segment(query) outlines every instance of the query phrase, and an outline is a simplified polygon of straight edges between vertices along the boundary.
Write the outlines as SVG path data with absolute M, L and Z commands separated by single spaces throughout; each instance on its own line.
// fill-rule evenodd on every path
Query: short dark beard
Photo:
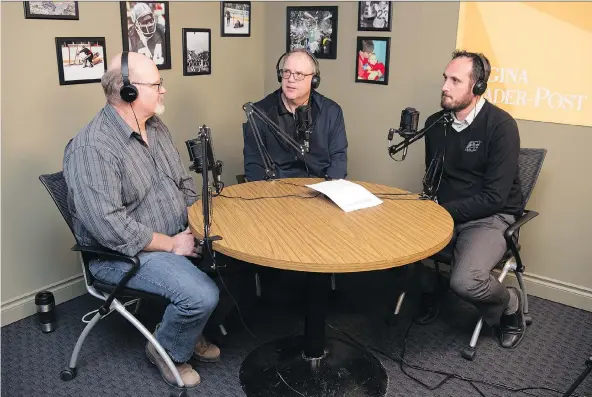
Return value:
M 454 112 L 458 112 L 467 108 L 471 104 L 472 100 L 471 96 L 467 96 L 467 99 L 458 101 L 452 103 L 452 105 L 446 105 L 444 102 L 444 98 L 445 97 L 441 96 L 441 106 L 444 110 Z

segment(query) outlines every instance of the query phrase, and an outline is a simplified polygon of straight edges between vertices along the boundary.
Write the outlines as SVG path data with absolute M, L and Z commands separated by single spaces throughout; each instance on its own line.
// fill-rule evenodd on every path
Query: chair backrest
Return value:
M 55 173 L 42 175 L 38 177 L 47 190 L 70 229 L 76 240 L 74 232 L 72 218 L 68 205 L 68 188 L 62 171 Z
M 45 174 L 38 177 L 47 190 L 67 224 L 77 244 L 79 243 L 74 232 L 72 217 L 68 205 L 68 188 L 62 171 L 51 174 Z M 82 259 L 82 263 L 86 284 L 90 286 L 94 282 L 94 278 L 88 267 L 88 262 L 94 257 L 87 253 L 81 253 Z
M 525 207 L 534 189 L 544 161 L 547 153 L 547 149 L 521 148 L 519 156 L 519 174 L 524 201 L 524 207 Z

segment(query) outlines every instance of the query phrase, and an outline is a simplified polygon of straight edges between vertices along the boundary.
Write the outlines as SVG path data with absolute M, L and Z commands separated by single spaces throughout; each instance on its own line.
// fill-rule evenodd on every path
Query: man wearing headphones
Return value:
M 276 166 L 276 178 L 311 177 L 338 179 L 347 177 L 347 140 L 342 109 L 337 103 L 316 92 L 320 82 L 320 72 L 318 62 L 314 56 L 305 50 L 295 50 L 281 56 L 276 65 L 277 80 L 281 83 L 281 87 L 253 105 L 263 112 L 286 133 L 301 143 L 309 144 L 309 153 L 305 155 L 305 161 L 291 148 L 284 144 L 280 138 L 276 137 L 269 127 L 262 122 L 256 121 L 264 145 Z M 249 125 L 246 122 L 243 126 L 244 134 L 244 162 L 245 176 L 248 181 L 262 180 L 267 178 L 255 137 Z M 312 119 L 308 143 L 297 126 L 297 113 L 309 106 Z
M 163 296 L 169 302 L 160 325 L 155 332 L 155 337 L 175 364 L 186 387 L 195 387 L 200 381 L 200 377 L 187 362 L 192 357 L 202 361 L 217 361 L 221 352 L 217 347 L 205 341 L 201 332 L 218 302 L 219 291 L 215 283 L 195 266 L 187 257 L 198 257 L 194 238 L 188 227 L 187 208 L 194 203 L 197 197 L 193 179 L 186 172 L 168 129 L 158 116 L 164 112 L 164 89 L 158 68 L 152 60 L 142 54 L 125 52 L 112 59 L 108 69 L 101 81 L 107 103 L 95 116 L 66 146 L 63 163 L 65 180 L 68 186 L 68 200 L 73 219 L 73 229 L 81 245 L 100 245 L 126 255 L 138 255 L 141 266 L 125 287 Z M 123 262 L 101 260 L 90 263 L 90 271 L 96 279 L 109 284 L 117 284 L 129 269 L 129 265 Z M 149 360 L 156 365 L 166 383 L 176 386 L 174 375 L 149 341 L 145 350 Z
M 519 289 L 502 285 L 490 272 L 502 258 L 507 249 L 503 232 L 522 212 L 523 199 L 518 170 L 520 139 L 516 121 L 506 112 L 483 98 L 491 68 L 488 59 L 481 54 L 456 50 L 445 70 L 441 96 L 442 111 L 430 116 L 426 121 L 426 126 L 433 124 L 445 112 L 451 112 L 453 123 L 448 130 L 443 124 L 430 129 L 425 136 L 426 166 L 428 170 L 438 164 L 434 184 L 437 190 L 437 200 L 452 216 L 455 226 L 453 240 L 447 248 L 453 255 L 450 287 L 463 299 L 474 304 L 487 324 L 498 329 L 501 346 L 508 348 L 516 347 L 522 339 L 526 327 L 523 312 L 523 299 Z M 432 321 L 438 313 L 439 303 L 435 295 L 427 293 L 422 298 L 422 313 L 415 321 L 425 324 Z

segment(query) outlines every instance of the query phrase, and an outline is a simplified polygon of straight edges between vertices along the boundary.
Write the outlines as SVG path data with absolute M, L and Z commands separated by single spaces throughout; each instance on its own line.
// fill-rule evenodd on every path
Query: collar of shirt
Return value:
M 485 102 L 485 100 L 482 96 L 477 103 L 475 107 L 467 116 L 464 120 L 460 121 L 456 118 L 455 112 L 452 112 L 453 122 L 452 126 L 455 130 L 459 132 L 468 127 L 474 120 L 482 108 Z
M 288 110 L 283 101 L 281 91 L 281 89 L 278 95 L 278 112 L 279 116 L 282 116 L 288 114 L 294 114 Z
M 121 116 L 115 109 L 111 104 L 107 103 L 105 107 L 105 112 L 114 119 L 117 124 L 118 131 L 122 134 L 127 138 L 133 137 L 137 139 L 136 135 L 138 135 L 141 141 L 141 136 L 138 131 L 136 131 L 129 126 Z M 153 123 L 153 119 L 151 118 L 146 121 L 146 127 L 147 133 Z

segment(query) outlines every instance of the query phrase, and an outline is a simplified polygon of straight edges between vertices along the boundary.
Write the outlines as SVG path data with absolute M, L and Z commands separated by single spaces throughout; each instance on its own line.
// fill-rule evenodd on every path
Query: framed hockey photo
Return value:
M 171 69 L 170 29 L 169 10 L 169 6 L 168 2 L 120 2 L 120 7 L 122 30 L 123 50 L 143 54 L 152 59 L 159 69 Z
M 231 2 L 221 1 L 221 37 L 250 37 L 251 33 L 251 26 L 250 22 L 251 18 L 251 1 L 245 1 Z
M 357 36 L 356 67 L 356 71 L 355 82 L 375 84 L 388 85 L 389 75 L 390 38 L 391 37 L 363 37 Z
M 287 18 L 286 51 L 302 48 L 306 49 L 319 59 L 336 59 L 337 55 L 337 38 L 338 6 L 299 6 L 297 7 L 287 7 Z
M 390 1 L 359 1 L 358 12 L 358 31 L 376 31 L 391 32 L 392 2 Z
M 76 38 L 56 37 L 55 41 L 59 79 L 60 85 L 67 85 L 100 82 L 103 75 L 107 71 L 106 54 L 106 45 L 104 37 L 80 37 Z
M 79 16 L 78 1 L 25 1 L 24 3 L 25 19 L 47 19 L 70 20 L 79 20 Z
M 204 75 L 210 75 L 212 71 L 211 56 L 211 29 L 184 28 L 182 31 L 183 35 L 182 41 L 183 43 L 183 76 Z

